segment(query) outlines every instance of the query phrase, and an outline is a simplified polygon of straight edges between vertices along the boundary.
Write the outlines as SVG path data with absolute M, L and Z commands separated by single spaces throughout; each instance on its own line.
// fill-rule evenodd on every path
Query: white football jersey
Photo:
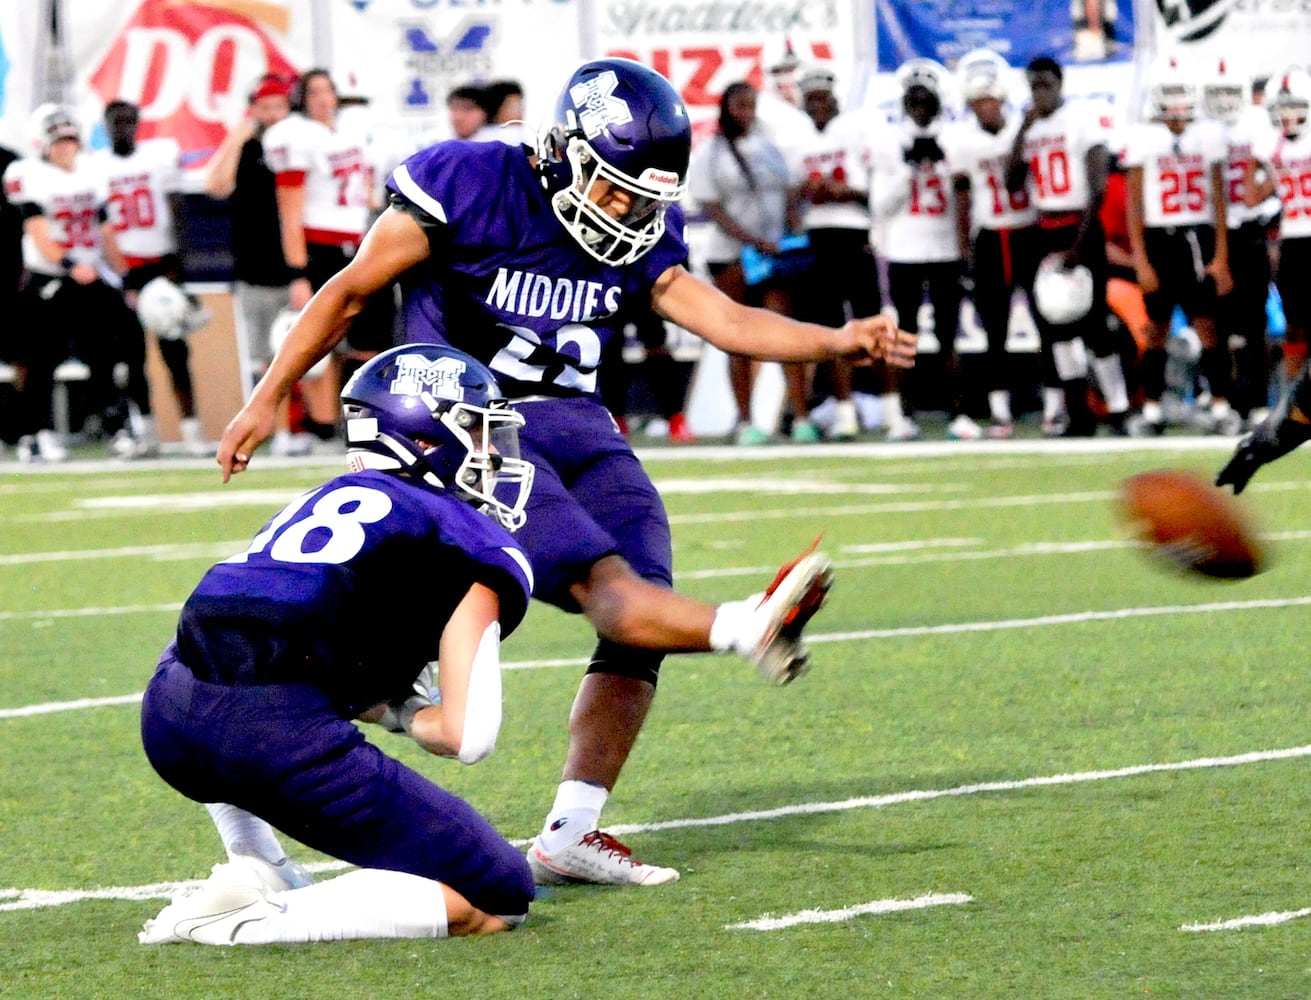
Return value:
M 903 157 L 917 137 L 941 139 L 941 124 L 935 121 L 926 129 L 920 129 L 908 120 L 876 125 L 870 141 L 873 178 L 870 203 L 877 220 L 882 223 L 881 244 L 888 260 L 901 263 L 920 263 L 959 260 L 959 250 L 955 225 L 955 203 L 951 190 L 951 176 L 945 159 L 930 165 L 911 166 Z
M 1276 190 L 1282 205 L 1280 220 L 1280 239 L 1311 237 L 1311 129 L 1305 129 L 1297 139 L 1288 139 L 1280 132 L 1273 133 L 1258 154 L 1258 159 L 1272 169 Z
M 335 130 L 296 113 L 271 126 L 262 139 L 266 162 L 281 184 L 301 180 L 304 186 L 304 203 L 302 219 L 309 242 L 338 242 L 348 238 L 360 238 L 367 228 L 369 219 L 370 169 L 364 134 L 347 124 Z
M 868 196 L 871 183 L 870 169 L 871 161 L 862 117 L 855 114 L 841 114 L 831 120 L 823 132 L 814 131 L 804 142 L 785 150 L 794 183 L 799 184 L 810 178 L 833 178 Z M 863 202 L 809 203 L 804 207 L 802 223 L 804 229 L 827 228 L 846 228 L 867 231 L 871 222 L 867 196 Z
M 1031 203 L 1037 210 L 1047 212 L 1080 212 L 1088 207 L 1091 195 L 1085 164 L 1087 153 L 1097 145 L 1109 146 L 1114 123 L 1108 108 L 1098 102 L 1083 100 L 1067 100 L 1049 116 L 1035 121 L 1025 135 L 1023 153 L 1028 165 L 1027 184 Z
M 108 199 L 101 175 L 80 155 L 73 171 L 66 171 L 42 159 L 26 158 L 13 161 L 5 171 L 3 181 L 9 201 L 16 206 L 34 205 L 47 220 L 51 237 L 64 249 L 65 255 L 80 263 L 99 264 L 103 259 L 100 214 Z M 22 241 L 24 265 L 30 271 L 48 275 L 60 275 L 64 271 L 60 263 L 50 261 L 38 250 L 33 239 L 25 234 Z
M 1177 136 L 1161 122 L 1144 122 L 1134 126 L 1129 135 L 1123 158 L 1126 168 L 1142 168 L 1143 224 L 1149 228 L 1210 224 L 1215 222 L 1212 201 L 1212 169 L 1215 164 L 1226 162 L 1227 146 L 1223 127 L 1217 122 L 1203 119 L 1192 122 Z
M 1227 155 L 1224 170 L 1227 205 L 1226 217 L 1229 228 L 1234 229 L 1260 215 L 1260 207 L 1250 207 L 1245 204 L 1243 185 L 1248 162 L 1255 158 L 1258 148 L 1265 149 L 1272 142 L 1274 129 L 1265 110 L 1256 105 L 1247 105 L 1236 123 L 1224 125 Z
M 1036 212 L 1030 203 L 1027 188 L 1008 193 L 1005 181 L 1006 169 L 1021 122 L 1018 116 L 1011 114 L 1000 132 L 993 134 L 982 128 L 976 118 L 971 115 L 968 119 L 953 124 L 944 129 L 942 142 L 946 152 L 949 171 L 954 175 L 966 175 L 970 184 L 971 228 L 996 230 L 1021 228 L 1035 223 Z
M 181 181 L 179 164 L 180 148 L 176 140 L 168 137 L 140 141 L 129 156 L 120 156 L 108 149 L 91 154 L 89 159 L 103 175 L 109 191 L 109 216 L 119 248 L 131 265 L 157 259 L 177 250 L 173 218 L 168 195 L 179 190 Z

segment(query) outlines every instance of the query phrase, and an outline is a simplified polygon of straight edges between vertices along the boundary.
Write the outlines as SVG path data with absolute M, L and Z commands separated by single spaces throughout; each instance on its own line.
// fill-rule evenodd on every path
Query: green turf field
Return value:
M 653 713 L 604 818 L 643 858 L 682 869 L 678 884 L 639 891 L 575 886 L 544 895 L 521 931 L 482 940 L 376 942 L 237 949 L 137 945 L 136 930 L 163 905 L 172 883 L 204 877 L 222 853 L 206 813 L 157 780 L 139 749 L 137 700 L 187 592 L 210 563 L 240 549 L 282 502 L 336 470 L 327 464 L 262 464 L 223 487 L 211 463 L 69 466 L 46 472 L 0 464 L 0 998 L 220 997 L 690 998 L 1304 998 L 1311 994 L 1311 880 L 1307 879 L 1311 680 L 1305 654 L 1311 586 L 1307 498 L 1311 451 L 1264 469 L 1243 497 L 1274 547 L 1270 570 L 1246 582 L 1218 583 L 1168 573 L 1127 540 L 1110 504 L 1118 481 L 1137 470 L 1177 466 L 1212 474 L 1233 444 L 1167 439 L 1155 443 L 1094 441 L 1072 451 L 1034 442 L 947 447 L 825 446 L 802 450 L 663 449 L 649 463 L 671 510 L 680 588 L 712 601 L 747 595 L 820 532 L 837 568 L 830 603 L 811 625 L 814 670 L 787 689 L 764 688 L 750 665 L 729 657 L 669 658 Z M 496 755 L 473 769 L 423 755 L 403 738 L 372 730 L 380 743 L 474 803 L 517 843 L 535 834 L 553 796 L 565 748 L 565 718 L 592 640 L 584 621 L 538 605 L 505 646 L 505 718 Z M 289 841 L 297 861 L 326 860 Z

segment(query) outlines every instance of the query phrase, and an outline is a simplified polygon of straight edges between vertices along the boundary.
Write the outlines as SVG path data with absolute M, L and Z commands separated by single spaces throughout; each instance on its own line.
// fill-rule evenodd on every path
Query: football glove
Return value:
M 1239 442 L 1234 454 L 1216 476 L 1216 486 L 1232 485 L 1234 494 L 1240 494 L 1260 467 L 1287 454 L 1311 438 L 1311 425 L 1287 417 L 1284 412 L 1285 407 L 1281 406 Z
M 916 164 L 923 162 L 932 163 L 937 163 L 945 158 L 945 154 L 934 137 L 922 136 L 916 138 L 904 154 L 904 158 L 907 163 Z
M 434 663 L 427 663 L 412 685 L 413 693 L 404 699 L 387 702 L 377 723 L 389 732 L 409 734 L 415 716 L 419 710 L 434 705 Z

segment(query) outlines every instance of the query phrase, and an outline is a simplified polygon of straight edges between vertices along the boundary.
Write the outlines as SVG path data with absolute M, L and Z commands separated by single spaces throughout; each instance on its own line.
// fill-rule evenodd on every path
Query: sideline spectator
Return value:
M 488 123 L 489 119 L 485 91 L 480 87 L 472 85 L 462 85 L 454 88 L 447 95 L 446 103 L 452 137 L 456 139 L 473 140 L 479 137 L 479 133 Z
M 811 264 L 797 287 L 797 315 L 824 325 L 837 326 L 854 316 L 878 315 L 882 307 L 877 266 L 871 245 L 869 200 L 871 156 L 861 115 L 841 115 L 833 71 L 823 66 L 803 70 L 798 83 L 805 109 L 815 127 L 812 135 L 787 152 L 793 164 L 793 174 L 803 206 L 801 222 L 809 240 Z M 857 438 L 861 430 L 853 391 L 854 366 L 842 358 L 828 364 L 834 405 L 827 436 L 838 441 Z
M 13 328 L 27 328 L 20 310 L 23 301 L 20 292 L 23 275 L 23 258 L 22 249 L 23 219 L 18 207 L 9 200 L 4 185 L 0 183 L 0 315 L 10 317 L 8 325 Z M 10 445 L 16 444 L 18 435 L 11 405 L 0 406 L 0 441 Z M 0 145 L 0 178 L 19 155 L 13 149 Z M 0 361 L 10 361 L 8 337 L 0 337 Z M 0 386 L 0 393 L 13 392 L 11 387 Z
M 1197 82 L 1171 62 L 1153 67 L 1148 82 L 1149 119 L 1132 128 L 1124 155 L 1128 194 L 1128 225 L 1137 282 L 1143 293 L 1149 321 L 1149 340 L 1140 365 L 1143 405 L 1128 427 L 1133 436 L 1160 436 L 1167 422 L 1160 403 L 1166 387 L 1166 350 L 1174 310 L 1180 307 L 1201 343 L 1201 371 L 1212 399 L 1208 411 L 1199 415 L 1206 430 L 1234 434 L 1242 425 L 1230 408 L 1231 362 L 1228 346 L 1218 341 L 1216 323 L 1217 297 L 1231 291 L 1227 243 L 1228 231 L 1223 171 L 1227 150 L 1223 129 L 1217 122 L 1196 117 L 1199 96 Z
M 236 330 L 239 341 L 243 399 L 268 367 L 274 354 L 269 335 L 280 312 L 291 309 L 289 284 L 294 276 L 283 255 L 275 178 L 265 159 L 262 141 L 265 131 L 290 114 L 290 96 L 295 79 L 270 73 L 261 78 L 250 92 L 246 115 L 227 134 L 210 163 L 205 180 L 205 190 L 212 198 L 228 200 L 235 282 L 234 293 Z M 272 449 L 276 455 L 309 451 L 309 437 L 293 440 L 289 408 L 285 402 L 279 415 Z
M 91 415 L 126 457 L 157 448 L 146 377 L 144 332 L 116 286 L 124 267 L 107 214 L 108 191 L 101 174 L 80 155 L 82 130 L 69 108 L 46 104 L 34 112 L 33 121 L 41 156 L 13 161 L 3 176 L 8 196 L 24 217 L 23 255 L 27 274 L 23 290 L 25 324 L 3 324 L 11 340 L 7 352 L 19 369 L 22 388 L 16 408 L 20 425 L 19 460 L 56 462 L 66 459 L 66 449 L 53 428 L 54 368 L 72 356 L 84 362 L 90 370 Z M 115 384 L 114 369 L 120 361 L 128 366 L 128 397 L 137 408 L 137 432 L 129 431 L 130 407 Z M 108 284 L 104 275 L 112 275 L 115 285 Z
M 338 121 L 339 99 L 329 72 L 313 68 L 302 75 L 292 93 L 293 114 L 271 126 L 262 137 L 267 163 L 275 175 L 283 254 L 295 277 L 290 286 L 290 309 L 300 312 L 314 293 L 353 258 L 370 223 L 372 185 L 364 133 Z M 354 324 L 341 352 L 332 355 L 322 375 L 304 380 L 302 391 L 307 404 L 306 430 L 326 441 L 336 436 L 337 401 L 345 362 L 355 367 L 361 360 L 391 346 L 394 308 L 390 288 L 370 301 L 365 313 Z
M 1057 325 L 1047 321 L 1038 307 L 1032 311 L 1050 361 L 1048 387 L 1062 386 L 1065 406 L 1059 411 L 1053 405 L 1055 395 L 1045 397 L 1044 432 L 1050 435 L 1092 436 L 1098 425 L 1088 402 L 1088 352 L 1093 354 L 1092 369 L 1106 405 L 1106 422 L 1112 433 L 1123 435 L 1129 403 L 1127 384 L 1115 333 L 1108 327 L 1106 296 L 1107 267 L 1105 237 L 1098 217 L 1109 167 L 1109 135 L 1113 124 L 1109 110 L 1089 101 L 1071 102 L 1063 99 L 1063 67 L 1054 59 L 1043 55 L 1030 61 L 1025 73 L 1033 101 L 1024 114 L 1007 168 L 1007 189 L 1015 192 L 1027 186 L 1029 200 L 1038 211 L 1038 259 L 1055 257 L 1066 271 L 1083 265 L 1092 277 L 1092 304 L 1081 318 Z
M 483 89 L 483 104 L 486 109 L 487 121 L 475 137 L 479 139 L 501 141 L 511 145 L 531 144 L 532 137 L 523 120 L 524 114 L 523 88 L 516 80 L 498 80 L 488 84 Z
M 964 267 L 964 290 L 970 295 L 987 342 L 983 379 L 990 415 L 987 438 L 1004 440 L 1014 435 L 1012 395 L 1016 388 L 1013 361 L 1006 348 L 1015 289 L 1022 289 L 1030 298 L 1037 265 L 1034 223 L 1035 215 L 1025 191 L 1007 192 L 1004 176 L 1020 121 L 1005 110 L 1012 70 L 1002 57 L 989 49 L 977 49 L 962 57 L 956 71 L 971 117 L 944 130 L 943 142 L 954 189 L 957 238 Z
M 1220 296 L 1218 308 L 1218 336 L 1233 349 L 1234 381 L 1231 401 L 1235 409 L 1252 427 L 1263 419 L 1270 404 L 1271 359 L 1266 336 L 1266 307 L 1272 276 L 1269 249 L 1269 229 L 1279 210 L 1279 198 L 1272 197 L 1254 207 L 1246 205 L 1247 166 L 1273 129 L 1267 113 L 1256 103 L 1247 80 L 1226 59 L 1216 61 L 1216 72 L 1206 74 L 1202 82 L 1202 108 L 1205 114 L 1222 125 L 1225 132 L 1226 154 L 1224 185 L 1227 201 L 1229 265 L 1234 285 L 1229 294 Z
M 122 282 L 126 303 L 135 311 L 140 290 L 151 280 L 162 277 L 179 286 L 183 278 L 175 227 L 181 224 L 180 149 L 175 139 L 160 138 L 138 143 L 139 108 L 128 102 L 116 99 L 105 106 L 104 119 L 112 147 L 92 154 L 91 161 L 103 172 L 109 188 L 109 216 L 127 270 Z M 170 378 L 170 383 L 180 416 L 180 434 L 185 451 L 194 456 L 213 454 L 205 441 L 196 409 L 187 337 L 200 327 L 189 325 L 168 337 L 155 330 L 157 346 Z M 196 320 L 204 318 L 197 302 L 190 312 Z
M 743 261 L 744 251 L 754 251 L 766 258 L 777 258 L 784 234 L 797 231 L 797 204 L 793 196 L 787 163 L 781 150 L 756 124 L 756 90 L 744 81 L 729 84 L 721 97 L 718 130 L 698 151 L 696 161 L 690 170 L 689 192 L 713 226 L 705 256 L 714 285 L 735 301 L 789 316 L 793 303 L 788 279 L 770 275 L 753 282 L 748 280 Z M 741 354 L 728 358 L 730 379 L 738 416 L 735 438 L 738 445 L 751 446 L 766 443 L 770 437 L 751 422 L 751 402 L 758 362 Z M 807 373 L 805 364 L 793 362 L 783 366 L 793 418 L 792 439 L 805 444 L 820 441 L 819 432 L 809 420 Z
M 1272 194 L 1277 194 L 1282 204 L 1279 223 L 1278 262 L 1275 281 L 1285 313 L 1284 372 L 1286 382 L 1291 385 L 1306 364 L 1308 331 L 1311 327 L 1311 286 L 1306 278 L 1311 271 L 1311 184 L 1305 179 L 1311 176 L 1311 128 L 1307 128 L 1311 110 L 1311 74 L 1299 67 L 1292 67 L 1270 78 L 1265 103 L 1276 126 L 1256 146 L 1245 186 L 1245 200 L 1254 209 Z
M 982 438 L 983 430 L 965 411 L 967 396 L 956 351 L 963 267 L 956 231 L 956 203 L 951 193 L 952 178 L 940 140 L 944 123 L 944 99 L 948 70 L 931 59 L 912 59 L 896 71 L 902 98 L 900 118 L 879 128 L 870 142 L 874 152 L 871 206 L 875 217 L 886 222 L 884 252 L 888 260 L 889 293 L 901 327 L 916 330 L 922 302 L 927 298 L 933 310 L 933 331 L 939 347 L 931 368 L 915 372 L 914 393 L 903 399 L 901 374 L 891 370 L 882 396 L 888 441 L 914 440 L 922 433 L 912 414 L 927 406 L 930 390 L 938 394 L 949 413 L 947 436 L 958 441 Z

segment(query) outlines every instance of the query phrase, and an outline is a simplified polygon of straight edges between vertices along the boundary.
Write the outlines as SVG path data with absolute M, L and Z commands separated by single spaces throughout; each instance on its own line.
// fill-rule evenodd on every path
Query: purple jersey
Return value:
M 405 337 L 408 342 L 443 342 L 471 354 L 494 370 L 503 391 L 511 399 L 533 396 L 598 396 L 597 369 L 609 341 L 622 336 L 623 323 L 650 309 L 650 289 L 663 272 L 688 260 L 680 208 L 668 209 L 665 233 L 657 245 L 633 264 L 623 267 L 604 265 L 588 255 L 558 221 L 523 148 L 504 144 L 453 141 L 436 144 L 410 157 L 395 170 L 387 182 L 395 203 L 410 211 L 428 231 L 433 254 L 405 280 Z
M 523 618 L 532 586 L 526 557 L 508 532 L 466 502 L 375 470 L 340 476 L 295 499 L 263 527 L 247 550 L 211 567 L 183 606 L 176 637 L 177 655 L 200 680 L 223 685 L 311 684 L 323 691 L 345 717 L 385 699 L 405 695 L 424 664 L 436 658 L 443 627 L 473 583 L 482 583 L 498 593 L 502 633 L 507 636 Z M 390 623 L 382 636 L 378 624 Z

